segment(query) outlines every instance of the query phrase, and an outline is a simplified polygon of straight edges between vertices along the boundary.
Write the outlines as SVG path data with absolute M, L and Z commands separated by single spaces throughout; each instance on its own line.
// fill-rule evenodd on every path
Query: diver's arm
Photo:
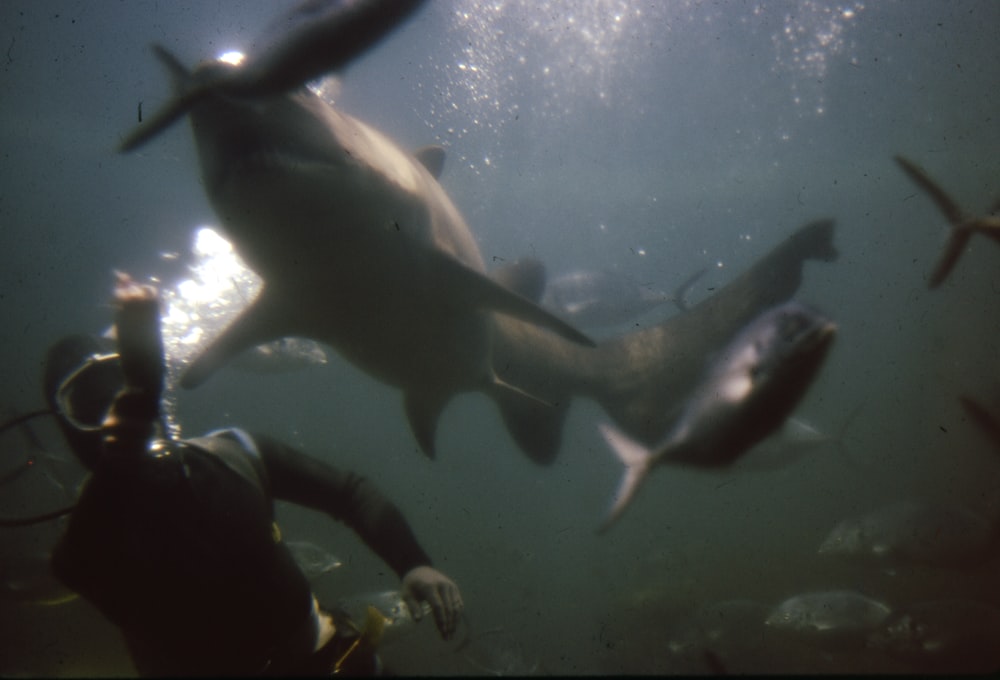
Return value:
M 331 516 L 348 524 L 371 549 L 402 578 L 415 567 L 432 564 L 431 559 L 418 543 L 411 528 L 398 508 L 367 479 L 354 473 L 338 469 L 303 453 L 269 436 L 255 434 L 253 437 L 259 449 L 274 497 L 327 513 Z

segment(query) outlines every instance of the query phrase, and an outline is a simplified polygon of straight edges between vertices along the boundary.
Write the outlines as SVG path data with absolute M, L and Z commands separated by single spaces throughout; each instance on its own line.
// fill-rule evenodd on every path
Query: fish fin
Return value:
M 192 79 L 192 71 L 188 68 L 171 52 L 168 49 L 157 43 L 152 43 L 151 48 L 155 55 L 167 71 L 171 81 L 171 86 L 175 94 L 180 94 L 189 89 Z
M 536 304 L 540 303 L 546 284 L 546 274 L 544 265 L 539 259 L 528 257 L 504 264 L 490 271 L 490 277 L 499 284 Z
M 898 164 L 910 178 L 915 183 L 928 194 L 948 221 L 952 228 L 947 245 L 929 279 L 928 285 L 930 289 L 937 288 L 947 277 L 957 263 L 973 232 L 969 227 L 969 217 L 943 188 L 934 181 L 920 166 L 897 154 L 894 158 Z
M 428 255 L 432 260 L 432 266 L 446 279 L 445 284 L 451 286 L 460 299 L 463 292 L 466 304 L 512 316 L 547 329 L 575 343 L 591 347 L 597 346 L 594 341 L 572 326 L 528 299 L 512 291 L 485 275 L 470 268 L 449 254 L 439 251 L 429 251 Z
M 447 402 L 447 397 L 425 393 L 417 394 L 413 392 L 407 392 L 404 396 L 404 407 L 411 431 L 424 454 L 432 460 L 436 457 L 436 450 L 435 441 L 437 424 Z
M 694 285 L 706 272 L 708 268 L 702 268 L 679 284 L 675 290 L 673 296 L 673 302 L 681 312 L 687 312 L 690 308 L 687 302 L 686 297 L 690 292 Z
M 166 68 L 170 76 L 175 95 L 150 118 L 138 126 L 123 139 L 118 148 L 118 152 L 128 152 L 136 149 L 172 125 L 190 110 L 195 103 L 205 96 L 208 88 L 192 86 L 192 73 L 174 55 L 161 45 L 155 44 L 151 46 L 155 55 Z
M 625 466 L 625 471 L 614 497 L 607 517 L 599 528 L 597 533 L 605 533 L 622 514 L 634 496 L 640 484 L 644 481 L 651 467 L 653 455 L 648 448 L 633 440 L 609 424 L 603 423 L 599 425 L 600 432 L 613 451 Z
M 286 311 L 289 307 L 285 302 L 284 297 L 276 294 L 265 285 L 256 299 L 226 328 L 198 355 L 184 372 L 180 381 L 181 388 L 189 389 L 199 386 L 220 368 L 239 353 L 257 345 L 268 342 L 284 336 L 297 334 Z
M 928 287 L 933 290 L 943 283 L 962 255 L 972 234 L 971 229 L 954 226 L 944 250 L 928 281 Z
M 972 398 L 963 395 L 958 398 L 964 410 L 984 433 L 986 433 L 999 448 L 1000 446 L 1000 419 L 990 414 L 988 410 Z
M 907 175 L 931 197 L 950 224 L 955 225 L 964 221 L 966 216 L 957 204 L 919 165 L 897 154 L 894 158 Z
M 532 461 L 540 465 L 550 465 L 555 459 L 561 444 L 562 431 L 570 401 L 568 399 L 559 403 L 551 403 L 508 384 L 497 377 L 489 393 L 497 404 L 504 422 L 511 436 Z
M 429 145 L 416 149 L 413 153 L 414 157 L 425 167 L 435 180 L 439 180 L 443 171 L 446 155 L 444 147 L 437 145 Z

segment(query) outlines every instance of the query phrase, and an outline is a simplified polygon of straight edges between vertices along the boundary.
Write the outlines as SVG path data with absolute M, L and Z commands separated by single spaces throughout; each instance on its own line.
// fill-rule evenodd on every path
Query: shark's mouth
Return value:
M 249 178 L 262 176 L 283 177 L 303 176 L 321 171 L 330 171 L 336 167 L 328 157 L 322 157 L 317 154 L 301 153 L 284 148 L 257 146 L 256 148 L 231 156 L 227 163 L 217 168 L 205 179 L 210 192 L 217 192 L 236 182 Z

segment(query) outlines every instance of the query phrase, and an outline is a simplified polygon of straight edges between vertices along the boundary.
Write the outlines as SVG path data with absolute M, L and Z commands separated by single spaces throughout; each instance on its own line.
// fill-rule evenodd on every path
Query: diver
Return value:
M 306 578 L 283 541 L 273 515 L 275 498 L 327 513 L 346 524 L 401 578 L 401 593 L 415 620 L 429 607 L 442 638 L 449 639 L 455 633 L 464 603 L 454 581 L 434 568 L 399 509 L 362 476 L 337 469 L 269 437 L 230 428 L 192 439 L 172 439 L 161 415 L 164 364 L 157 291 L 120 274 L 115 291 L 117 353 L 110 352 L 111 340 L 83 335 L 67 336 L 48 349 L 43 388 L 71 450 L 91 472 L 52 555 L 52 570 L 61 581 L 97 607 L 122 633 L 136 669 L 143 675 L 283 675 L 372 674 L 380 670 L 374 642 L 364 634 L 367 626 L 352 625 L 321 610 Z

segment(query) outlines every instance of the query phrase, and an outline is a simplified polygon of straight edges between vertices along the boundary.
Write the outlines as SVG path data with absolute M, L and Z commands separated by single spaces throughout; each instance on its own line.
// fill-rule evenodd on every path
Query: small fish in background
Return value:
M 231 364 L 233 368 L 246 372 L 258 374 L 271 374 L 292 372 L 327 364 L 328 359 L 326 352 L 320 344 L 307 338 L 285 337 L 271 342 L 255 346 L 236 357 Z
M 965 212 L 957 204 L 921 167 L 906 158 L 896 155 L 895 159 L 897 163 L 912 180 L 931 197 L 951 225 L 951 233 L 943 254 L 929 280 L 929 288 L 933 289 L 943 283 L 959 259 L 973 233 L 978 232 L 991 238 L 1000 243 L 1000 217 L 992 215 L 978 216 Z M 1000 200 L 994 205 L 993 212 L 1000 210 Z
M 514 676 L 528 676 L 544 674 L 537 659 L 526 653 L 524 647 L 518 637 L 501 627 L 495 627 L 469 636 L 456 651 L 461 651 L 463 659 L 482 675 L 499 677 Z
M 892 609 L 885 603 L 853 590 L 830 590 L 803 593 L 786 599 L 773 608 L 764 621 L 765 626 L 819 647 L 834 650 L 864 647 L 868 636 L 877 630 L 891 615 Z
M 606 531 L 621 515 L 650 471 L 659 464 L 685 465 L 700 468 L 718 468 L 730 465 L 749 449 L 780 427 L 805 394 L 823 363 L 835 335 L 836 325 L 820 313 L 798 302 L 790 301 L 765 311 L 740 331 L 709 368 L 702 382 L 696 387 L 676 424 L 663 444 L 652 450 L 632 440 L 608 424 L 600 424 L 600 431 L 612 449 L 625 465 L 626 469 L 609 514 L 599 531 Z
M 576 270 L 554 278 L 546 284 L 541 304 L 569 322 L 582 328 L 616 326 L 630 321 L 665 304 L 674 303 L 681 312 L 687 311 L 688 307 L 685 296 L 705 272 L 704 268 L 684 280 L 672 294 L 640 284 L 629 275 L 611 270 Z
M 828 534 L 818 549 L 818 554 L 881 565 L 893 576 L 900 567 L 926 566 L 954 568 L 974 567 L 986 563 L 1000 547 L 1000 522 L 996 516 L 998 509 L 988 507 L 991 501 L 987 498 L 985 507 L 979 512 L 961 505 L 918 502 L 907 500 L 895 502 L 875 509 L 865 514 L 840 521 Z
M 309 580 L 313 580 L 342 566 L 343 562 L 337 557 L 320 547 L 310 542 L 304 541 L 287 541 L 286 546 L 291 553 L 296 563 Z
M 881 627 L 869 636 L 868 647 L 885 653 L 894 658 L 915 665 L 921 673 L 993 673 L 993 678 L 1000 667 L 1000 609 L 991 604 L 971 600 L 944 599 L 907 604 L 894 611 Z

